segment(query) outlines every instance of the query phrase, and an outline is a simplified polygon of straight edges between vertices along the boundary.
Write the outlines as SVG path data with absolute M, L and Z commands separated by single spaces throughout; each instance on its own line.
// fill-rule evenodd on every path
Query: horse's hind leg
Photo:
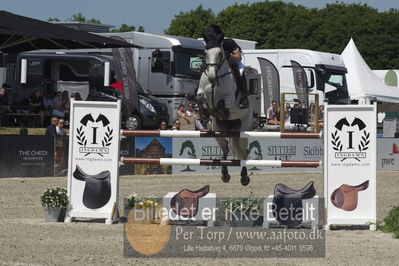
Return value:
M 244 139 L 234 138 L 233 141 L 234 152 L 235 152 L 239 160 L 246 160 L 248 156 L 248 152 L 247 148 L 248 144 L 248 139 Z M 241 172 L 241 177 L 240 181 L 243 186 L 247 186 L 250 182 L 250 179 L 248 175 L 247 168 L 247 167 L 243 166 Z
M 223 159 L 227 159 L 228 154 L 229 150 L 228 147 L 228 143 L 226 139 L 222 138 L 216 138 L 217 143 L 218 143 L 222 150 L 223 154 Z M 221 178 L 223 182 L 227 183 L 230 179 L 230 175 L 229 175 L 227 166 L 222 166 L 221 174 L 222 174 Z

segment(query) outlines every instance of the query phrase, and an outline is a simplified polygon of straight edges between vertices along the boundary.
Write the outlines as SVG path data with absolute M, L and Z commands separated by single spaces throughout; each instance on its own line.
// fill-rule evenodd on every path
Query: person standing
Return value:
M 58 117 L 54 116 L 51 119 L 51 123 L 47 128 L 45 132 L 45 135 L 48 136 L 55 136 L 57 135 L 57 131 L 56 127 L 58 123 Z
M 58 122 L 56 126 L 56 135 L 59 136 L 66 136 L 67 134 L 66 130 L 64 129 L 66 128 L 63 128 L 65 124 L 65 119 L 61 118 L 57 120 L 59 121 Z

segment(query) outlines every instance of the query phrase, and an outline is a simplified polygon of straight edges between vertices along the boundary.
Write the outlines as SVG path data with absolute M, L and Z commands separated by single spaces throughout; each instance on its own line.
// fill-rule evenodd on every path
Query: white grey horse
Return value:
M 240 109 L 239 104 L 240 94 L 237 90 L 236 83 L 232 71 L 229 66 L 223 50 L 221 40 L 219 40 L 219 46 L 205 50 L 205 61 L 206 67 L 201 77 L 197 94 L 197 101 L 201 116 L 205 117 L 210 114 L 213 118 L 213 126 L 215 131 L 244 131 L 253 129 L 253 124 L 252 107 L 244 109 Z M 235 156 L 242 160 L 246 160 L 248 156 L 247 145 L 248 147 L 248 139 L 232 138 L 232 149 Z M 216 138 L 217 142 L 222 149 L 224 159 L 228 158 L 229 148 L 227 139 L 223 138 Z M 241 174 L 241 184 L 244 186 L 248 185 L 250 181 L 248 176 L 246 167 L 242 167 Z M 228 172 L 227 166 L 222 166 L 222 180 L 227 183 L 230 179 Z

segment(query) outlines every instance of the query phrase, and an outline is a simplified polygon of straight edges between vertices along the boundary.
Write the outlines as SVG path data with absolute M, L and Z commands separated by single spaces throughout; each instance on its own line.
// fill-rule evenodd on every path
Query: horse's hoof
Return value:
M 222 174 L 221 178 L 224 183 L 228 183 L 230 179 L 230 175 L 228 173 L 226 174 Z
M 230 174 L 229 176 L 227 166 L 222 166 L 222 172 L 221 170 L 222 175 L 221 178 L 224 183 L 225 183 L 229 182 L 230 178 Z
M 240 181 L 243 186 L 246 186 L 250 183 L 250 179 L 248 175 L 247 168 L 245 167 L 243 167 L 241 173 L 241 177 Z
M 247 176 L 241 176 L 241 177 L 240 181 L 242 186 L 247 186 L 250 182 L 250 178 Z

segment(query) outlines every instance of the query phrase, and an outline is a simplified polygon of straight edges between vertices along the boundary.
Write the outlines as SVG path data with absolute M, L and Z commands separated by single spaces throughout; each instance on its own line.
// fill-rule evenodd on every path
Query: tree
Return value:
M 135 26 L 131 25 L 123 24 L 122 23 L 119 29 L 114 29 L 110 31 L 113 32 L 125 32 L 134 31 L 136 30 Z M 144 28 L 143 26 L 139 26 L 137 30 L 137 31 L 142 32 L 144 32 Z
M 126 24 L 121 24 L 121 25 L 118 29 L 114 29 L 110 31 L 113 32 L 124 32 L 135 31 L 135 27 L 131 25 L 130 26 Z
M 399 12 L 396 8 L 385 12 L 381 12 L 364 4 L 351 4 L 339 3 L 329 4 L 323 9 L 309 9 L 303 6 L 282 2 L 268 2 L 264 1 L 251 4 L 234 4 L 214 15 L 210 9 L 206 10 L 200 5 L 194 10 L 182 12 L 173 19 L 165 33 L 170 34 L 195 38 L 201 37 L 202 33 L 209 25 L 214 23 L 220 26 L 228 37 L 257 41 L 257 48 L 281 49 L 286 48 L 301 48 L 340 54 L 352 36 L 361 54 L 372 69 L 399 68 L 399 43 L 396 38 L 399 34 Z
M 206 28 L 210 25 L 214 23 L 215 17 L 211 9 L 205 10 L 201 4 L 195 9 L 191 10 L 187 12 L 180 12 L 180 14 L 175 16 L 170 25 L 168 29 L 164 30 L 165 34 L 183 36 L 187 37 L 196 38 L 202 37 L 202 34 Z

